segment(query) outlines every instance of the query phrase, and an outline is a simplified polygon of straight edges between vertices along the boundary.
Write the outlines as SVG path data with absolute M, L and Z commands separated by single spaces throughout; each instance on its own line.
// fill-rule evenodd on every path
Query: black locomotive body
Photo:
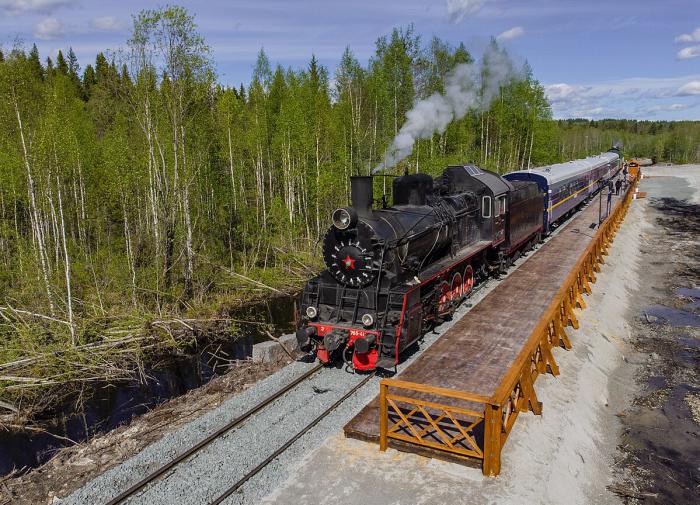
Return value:
M 493 272 L 504 271 L 513 257 L 538 241 L 543 229 L 543 196 L 535 182 L 508 181 L 496 174 L 470 165 L 447 167 L 437 179 L 424 174 L 407 175 L 393 179 L 393 205 L 373 209 L 373 177 L 352 177 L 351 182 L 351 207 L 337 209 L 333 214 L 333 223 L 323 239 L 323 253 L 326 270 L 308 282 L 303 292 L 300 309 L 301 321 L 297 336 L 302 351 L 313 351 L 323 363 L 342 358 L 358 370 L 395 367 L 402 351 L 418 340 L 424 331 L 450 314 L 477 282 Z

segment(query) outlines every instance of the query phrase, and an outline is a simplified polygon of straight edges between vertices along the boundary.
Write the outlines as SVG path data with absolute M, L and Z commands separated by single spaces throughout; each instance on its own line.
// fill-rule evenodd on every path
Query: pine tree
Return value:
M 474 62 L 473 58 L 466 48 L 463 42 L 461 42 L 456 49 L 453 56 L 453 61 L 455 65 L 459 64 L 470 63 Z
M 76 56 L 72 48 L 73 47 L 69 47 L 68 60 L 67 59 L 68 67 L 68 71 L 70 75 L 76 79 L 78 78 L 78 74 L 80 70 L 80 67 Z
M 82 96 L 85 101 L 89 100 L 91 96 L 92 88 L 97 84 L 96 74 L 91 64 L 88 64 L 85 69 L 82 79 Z
M 128 69 L 126 65 L 127 64 L 123 64 L 121 68 L 121 72 L 119 76 L 120 81 L 123 85 L 127 85 L 131 84 L 131 80 Z
M 31 72 L 33 76 L 37 79 L 42 80 L 44 79 L 44 70 L 41 64 L 38 50 L 36 44 L 33 44 L 31 51 L 30 51 L 28 60 L 31 68 Z
M 49 79 L 53 78 L 55 74 L 55 70 L 53 62 L 51 58 L 47 56 L 46 60 L 45 71 L 46 78 Z
M 268 113 L 269 113 L 268 120 L 270 127 L 270 134 L 276 129 L 277 116 L 279 115 L 283 99 L 287 92 L 287 84 L 285 81 L 285 74 L 281 66 L 278 64 L 270 81 L 267 97 Z
M 308 66 L 309 79 L 313 89 L 318 89 L 320 85 L 320 78 L 318 61 L 315 55 L 312 52 L 312 56 Z
M 65 59 L 61 50 L 59 50 L 57 56 L 56 64 L 56 68 L 57 72 L 61 75 L 67 76 L 69 73 L 69 68 L 68 64 Z
M 68 68 L 68 76 L 74 88 L 76 95 L 80 97 L 84 97 L 84 92 L 79 75 L 80 67 L 76 56 L 72 48 L 73 47 L 69 47 L 67 62 Z
M 102 52 L 99 52 L 96 57 L 95 64 L 95 76 L 96 82 L 104 84 L 111 80 L 113 75 L 111 71 L 110 66 L 106 58 Z

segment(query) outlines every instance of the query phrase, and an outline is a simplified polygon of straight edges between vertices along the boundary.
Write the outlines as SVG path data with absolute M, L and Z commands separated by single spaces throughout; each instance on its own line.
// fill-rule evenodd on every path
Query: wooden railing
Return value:
M 483 438 L 484 422 L 483 405 L 487 402 L 488 398 L 459 391 L 392 379 L 383 379 L 380 384 L 380 450 L 386 450 L 389 438 L 420 445 L 449 452 L 457 456 L 483 458 L 483 450 L 479 440 Z M 389 388 L 401 390 L 409 390 L 415 393 L 422 393 L 426 398 L 436 397 L 457 400 L 461 403 L 475 404 L 475 408 L 471 409 L 418 398 L 411 398 L 389 392 Z
M 383 379 L 380 384 L 380 450 L 385 451 L 390 440 L 416 445 L 447 453 L 458 458 L 474 458 L 481 460 L 483 475 L 496 475 L 500 472 L 502 448 L 520 412 L 531 410 L 537 415 L 541 414 L 542 404 L 538 401 L 534 388 L 534 382 L 539 374 L 548 372 L 556 376 L 560 371 L 552 352 L 553 348 L 563 347 L 568 350 L 572 346 L 564 327 L 580 328 L 574 309 L 584 309 L 586 305 L 582 295 L 591 293 L 591 284 L 596 282 L 596 275 L 608 252 L 608 248 L 628 209 L 640 177 L 637 171 L 622 202 L 603 223 L 565 280 L 511 368 L 507 372 L 493 396 L 489 398 L 465 392 L 394 379 Z M 396 394 L 395 390 L 410 391 L 411 396 Z

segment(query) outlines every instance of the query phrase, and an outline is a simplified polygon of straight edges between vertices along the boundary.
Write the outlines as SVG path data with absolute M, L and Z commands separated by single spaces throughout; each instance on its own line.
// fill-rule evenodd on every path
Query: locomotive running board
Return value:
M 458 251 L 455 256 L 446 258 L 433 264 L 425 270 L 419 273 L 417 277 L 419 281 L 417 284 L 424 284 L 432 280 L 444 272 L 486 250 L 491 245 L 491 241 L 479 241 Z

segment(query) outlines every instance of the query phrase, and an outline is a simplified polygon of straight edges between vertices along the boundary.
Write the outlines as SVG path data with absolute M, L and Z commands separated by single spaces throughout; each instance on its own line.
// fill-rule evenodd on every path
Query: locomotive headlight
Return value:
M 332 220 L 333 224 L 336 228 L 340 230 L 344 230 L 352 227 L 357 224 L 357 215 L 353 208 L 339 208 L 334 211 L 332 215 Z
M 317 309 L 313 306 L 308 306 L 306 310 L 306 314 L 309 319 L 314 319 L 317 315 Z
M 367 313 L 362 316 L 362 322 L 365 327 L 369 327 L 373 324 L 374 320 L 373 316 L 371 314 Z

